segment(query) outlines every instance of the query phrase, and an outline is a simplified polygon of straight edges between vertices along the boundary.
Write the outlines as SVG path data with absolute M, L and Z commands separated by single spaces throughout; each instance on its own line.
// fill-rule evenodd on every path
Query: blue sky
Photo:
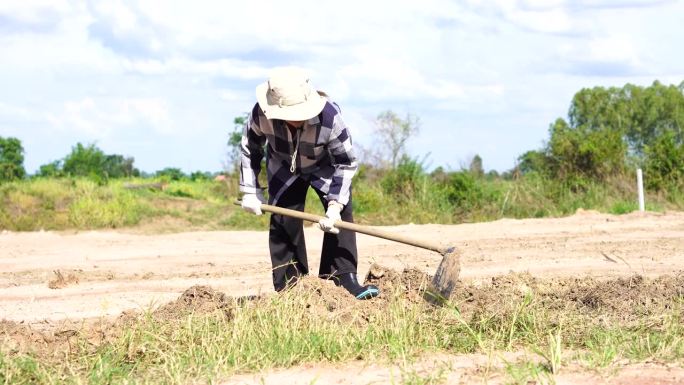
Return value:
M 310 69 L 313 84 L 336 99 L 358 145 L 374 148 L 373 121 L 379 112 L 389 109 L 418 116 L 422 123 L 420 133 L 408 143 L 409 154 L 426 159 L 429 167 L 442 166 L 453 171 L 467 165 L 474 154 L 482 156 L 485 169 L 508 170 L 523 152 L 541 147 L 553 119 L 566 116 L 572 95 L 583 87 L 621 86 L 627 83 L 648 85 L 657 79 L 666 84 L 678 84 L 684 80 L 684 1 L 605 0 L 451 1 L 357 1 L 333 2 L 300 0 L 278 1 L 136 1 L 2 0 L 0 8 L 0 136 L 18 137 L 24 145 L 26 170 L 32 174 L 41 165 L 64 157 L 76 143 L 94 143 L 106 152 L 135 157 L 137 167 L 148 172 L 175 166 L 187 171 L 220 171 L 226 160 L 226 140 L 234 117 L 250 109 L 255 101 L 254 89 L 274 67 L 295 65 Z

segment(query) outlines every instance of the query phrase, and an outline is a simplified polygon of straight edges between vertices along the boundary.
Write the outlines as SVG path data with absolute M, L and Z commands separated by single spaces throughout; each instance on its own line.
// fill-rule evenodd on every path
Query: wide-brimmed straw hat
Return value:
M 317 92 L 312 85 L 305 70 L 298 68 L 289 67 L 274 70 L 268 81 L 256 86 L 256 95 L 258 103 L 267 118 L 294 121 L 303 121 L 312 118 L 321 112 L 326 102 L 325 94 Z

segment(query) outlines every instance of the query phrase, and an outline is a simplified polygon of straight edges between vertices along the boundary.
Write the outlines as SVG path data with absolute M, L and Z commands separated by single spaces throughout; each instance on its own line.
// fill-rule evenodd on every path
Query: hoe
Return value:
M 454 246 L 447 247 L 422 240 L 415 239 L 401 235 L 381 230 L 373 227 L 337 220 L 335 223 L 335 227 L 389 240 L 437 252 L 442 255 L 442 259 L 431 282 L 433 293 L 449 299 L 456 287 L 460 271 L 460 258 Z M 307 213 L 266 204 L 261 204 L 261 210 L 263 211 L 295 218 L 311 222 L 318 223 L 322 216 Z M 241 202 L 235 202 L 238 206 Z

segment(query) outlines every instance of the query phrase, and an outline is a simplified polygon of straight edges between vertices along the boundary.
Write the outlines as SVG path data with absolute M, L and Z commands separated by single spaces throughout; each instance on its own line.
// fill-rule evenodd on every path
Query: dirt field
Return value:
M 235 297 L 272 292 L 266 232 L 195 232 L 160 235 L 143 235 L 129 232 L 111 232 L 52 233 L 48 232 L 23 233 L 1 232 L 0 237 L 0 319 L 22 322 L 36 328 L 45 327 L 67 320 L 77 321 L 85 318 L 120 315 L 124 310 L 149 308 L 171 302 L 192 285 L 206 285 Z M 601 280 L 638 274 L 649 278 L 684 271 L 684 213 L 638 213 L 616 216 L 587 211 L 580 211 L 571 217 L 552 219 L 501 220 L 488 223 L 453 225 L 405 225 L 385 228 L 390 231 L 456 246 L 462 254 L 461 280 L 469 284 L 491 281 L 492 277 L 512 272 L 527 272 L 536 279 L 589 276 Z M 398 270 L 411 267 L 433 275 L 441 257 L 435 253 L 383 240 L 359 235 L 360 276 L 365 276 L 371 264 L 375 263 Z M 239 376 L 228 383 L 282 383 L 287 382 L 308 383 L 317 378 L 317 383 L 345 383 L 345 375 L 350 369 L 364 374 L 362 380 L 352 383 L 383 383 L 392 381 L 393 369 L 387 366 L 358 368 L 357 362 L 352 366 L 325 370 L 305 367 L 265 374 Z M 570 383 L 639 383 L 638 376 L 652 376 L 650 383 L 672 384 L 684 382 L 682 369 L 656 365 L 628 366 L 608 381 L 586 373 L 567 378 Z M 476 357 L 439 357 L 453 369 L 449 379 L 468 382 L 466 372 L 474 370 Z M 317 272 L 322 233 L 316 228 L 306 228 L 306 236 L 312 273 Z M 422 368 L 429 367 L 437 358 L 427 358 Z

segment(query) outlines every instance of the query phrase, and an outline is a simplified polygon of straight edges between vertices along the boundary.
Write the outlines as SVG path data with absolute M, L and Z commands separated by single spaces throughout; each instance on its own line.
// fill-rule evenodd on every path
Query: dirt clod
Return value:
M 217 291 L 208 286 L 199 285 L 195 285 L 184 291 L 178 299 L 162 306 L 153 312 L 154 318 L 163 319 L 177 319 L 185 316 L 192 312 L 207 313 L 219 310 L 223 312 L 227 317 L 232 317 L 233 311 L 236 305 L 236 300 L 222 292 Z
M 71 285 L 79 283 L 79 278 L 73 273 L 69 273 L 65 276 L 58 270 L 54 270 L 53 272 L 56 277 L 48 282 L 48 287 L 51 289 L 59 289 L 64 288 Z
M 370 267 L 365 280 L 365 284 L 372 284 L 378 286 L 383 294 L 386 296 L 390 294 L 405 296 L 413 302 L 421 300 L 423 294 L 428 287 L 431 277 L 418 269 L 408 268 L 400 272 L 375 264 Z
M 513 273 L 502 276 L 493 277 L 489 283 L 463 286 L 454 300 L 464 314 L 476 314 L 484 308 L 505 308 L 512 304 L 519 304 L 526 297 L 533 306 L 539 306 L 560 314 L 564 311 L 570 310 L 584 314 L 592 314 L 601 319 L 609 318 L 617 322 L 628 325 L 648 315 L 657 316 L 670 307 L 675 300 L 684 297 L 684 272 L 680 271 L 672 275 L 667 275 L 654 278 L 645 278 L 639 275 L 602 280 L 592 277 L 571 278 L 573 277 L 542 279 L 534 277 L 527 273 Z

